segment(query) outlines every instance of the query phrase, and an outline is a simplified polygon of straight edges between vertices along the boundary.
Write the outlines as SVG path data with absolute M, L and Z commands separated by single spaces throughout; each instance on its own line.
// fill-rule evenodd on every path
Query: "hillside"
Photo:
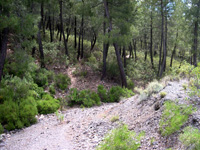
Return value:
M 118 126 L 122 122 L 128 125 L 129 129 L 138 132 L 145 131 L 145 136 L 142 140 L 140 150 L 150 150 L 155 149 L 160 150 L 164 150 L 168 148 L 177 149 L 185 149 L 178 139 L 178 136 L 183 128 L 182 126 L 180 131 L 176 132 L 168 137 L 161 136 L 159 129 L 159 123 L 163 109 L 164 109 L 163 105 L 164 101 L 170 100 L 178 102 L 180 104 L 193 104 L 193 106 L 197 108 L 197 111 L 192 114 L 187 122 L 184 127 L 190 125 L 200 128 L 200 99 L 196 99 L 196 105 L 191 101 L 185 100 L 188 96 L 188 92 L 183 89 L 184 84 L 188 83 L 187 79 L 179 81 L 169 81 L 161 92 L 163 91 L 167 93 L 165 97 L 161 99 L 159 93 L 154 95 L 143 101 L 140 101 L 138 94 L 128 99 L 124 99 L 119 103 L 104 104 L 100 107 L 86 108 L 85 109 L 79 108 L 72 108 L 61 113 L 64 115 L 64 121 L 60 123 L 55 114 L 45 115 L 38 116 L 38 123 L 27 128 L 15 132 L 11 132 L 8 134 L 3 134 L 3 143 L 1 143 L 1 149 L 4 150 L 53 150 L 93 150 L 100 142 L 108 131 Z M 111 120 L 115 116 L 120 117 L 115 121 Z

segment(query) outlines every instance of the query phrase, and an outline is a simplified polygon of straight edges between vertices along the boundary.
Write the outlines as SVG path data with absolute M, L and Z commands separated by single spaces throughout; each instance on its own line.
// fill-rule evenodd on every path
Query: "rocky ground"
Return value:
M 161 99 L 159 93 L 155 94 L 144 101 L 140 101 L 137 95 L 128 99 L 121 100 L 121 103 L 105 104 L 99 107 L 87 108 L 84 109 L 80 108 L 73 108 L 63 112 L 64 118 L 64 122 L 59 122 L 56 115 L 54 114 L 38 116 L 38 123 L 22 130 L 15 132 L 17 133 L 12 132 L 2 135 L 2 141 L 0 144 L 0 149 L 5 150 L 94 150 L 103 138 L 106 133 L 117 126 L 122 122 L 128 125 L 130 130 L 134 130 L 137 134 L 141 131 L 145 131 L 145 136 L 142 141 L 140 150 L 150 150 L 155 149 L 160 150 L 164 150 L 168 148 L 172 148 L 177 150 L 181 150 L 185 149 L 178 139 L 178 133 L 176 133 L 167 138 L 162 137 L 159 132 L 159 121 L 162 113 L 164 101 L 169 100 L 179 101 L 179 103 L 190 104 L 197 108 L 197 111 L 191 115 L 186 125 L 192 125 L 200 128 L 200 102 L 199 98 L 193 99 L 188 98 L 188 91 L 183 89 L 183 84 L 187 83 L 187 80 L 182 80 L 179 82 L 176 81 L 172 82 L 168 82 L 163 90 L 167 93 L 165 98 Z M 119 120 L 113 123 L 110 119 L 114 116 L 119 116 Z

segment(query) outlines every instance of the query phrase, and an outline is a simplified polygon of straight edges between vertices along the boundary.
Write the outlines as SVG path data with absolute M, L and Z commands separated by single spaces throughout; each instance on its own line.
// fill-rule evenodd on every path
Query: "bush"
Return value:
M 0 98 L 4 101 L 10 100 L 17 101 L 19 100 L 27 97 L 29 93 L 30 84 L 27 82 L 25 78 L 23 79 L 19 79 L 21 78 L 14 76 L 16 77 L 12 77 L 8 76 L 9 77 L 5 78 L 1 81 L 0 88 L 0 96 L 3 98 Z
M 53 95 L 55 95 L 56 94 L 55 85 L 53 84 L 52 83 L 49 87 L 49 92 Z
M 60 106 L 60 102 L 59 101 L 55 99 L 51 96 L 48 94 L 44 95 L 42 98 L 42 100 L 37 101 L 37 108 L 39 113 L 42 114 L 47 114 L 56 112 L 56 110 L 58 110 Z
M 127 88 L 131 90 L 135 89 L 134 88 L 134 84 L 133 81 L 129 78 L 127 78 Z
M 16 102 L 10 101 L 6 101 L 1 105 L 0 106 L 0 122 L 6 126 L 4 127 L 8 130 L 12 130 L 17 128 L 18 129 L 25 127 L 23 126 L 28 126 L 33 123 L 37 122 L 36 121 L 35 115 L 37 114 L 37 109 L 33 98 L 29 98 L 22 100 L 19 104 Z
M 193 79 L 190 84 L 191 93 L 189 94 L 192 96 L 196 96 L 200 97 L 200 62 L 197 67 L 193 69 L 191 74 L 193 77 Z
M 62 90 L 66 90 L 71 83 L 71 82 L 70 78 L 66 75 L 62 74 L 58 74 L 58 76 L 57 74 L 55 78 L 56 86 Z
M 187 149 L 195 150 L 199 150 L 200 148 L 200 131 L 198 129 L 191 127 L 186 127 L 183 131 L 185 132 L 181 134 L 179 138 L 182 143 L 186 146 L 187 146 Z
M 99 85 L 97 91 L 98 94 L 102 102 L 106 102 L 107 100 L 107 90 L 105 89 L 103 85 Z
M 69 106 L 80 105 L 83 107 L 91 107 L 95 105 L 99 105 L 101 104 L 100 99 L 100 97 L 96 93 L 89 90 L 85 90 L 79 91 L 76 89 L 71 89 L 68 96 L 67 95 L 67 99 Z
M 146 100 L 151 94 L 156 93 L 157 93 L 163 89 L 163 85 L 159 83 L 157 82 L 159 81 L 155 81 L 150 83 L 149 83 L 146 89 L 140 93 L 139 99 L 142 100 Z
M 141 139 L 144 135 L 144 133 L 141 133 L 137 136 L 135 132 L 129 131 L 127 126 L 125 125 L 122 126 L 116 129 L 114 129 L 107 135 L 102 143 L 98 146 L 97 150 L 137 150 L 140 146 L 140 141 Z
M 39 114 L 38 113 L 37 106 L 36 108 L 36 103 L 33 97 L 28 97 L 28 98 L 20 103 L 19 108 L 20 120 L 22 120 L 22 123 L 26 126 L 30 126 L 32 124 L 37 122 L 36 117 L 35 119 L 35 115 Z
M 1 123 L 0 124 L 0 133 L 1 135 L 4 131 L 4 129 Z
M 35 76 L 32 78 L 34 78 L 34 82 L 40 87 L 44 87 L 48 85 L 49 82 L 53 81 L 54 77 L 54 73 L 45 69 L 42 68 L 42 69 L 37 70 Z
M 123 88 L 122 88 L 118 86 L 114 86 L 112 87 L 111 87 L 108 93 L 108 97 L 107 102 L 119 102 L 120 100 L 121 95 L 122 97 L 123 92 Z
M 179 130 L 182 125 L 188 120 L 188 116 L 191 114 L 193 109 L 192 106 L 180 105 L 180 106 L 172 102 L 167 101 L 164 105 L 165 108 L 160 121 L 159 123 L 161 134 L 164 136 L 168 136 L 175 132 Z
M 160 97 L 163 98 L 168 94 L 165 92 L 160 92 Z

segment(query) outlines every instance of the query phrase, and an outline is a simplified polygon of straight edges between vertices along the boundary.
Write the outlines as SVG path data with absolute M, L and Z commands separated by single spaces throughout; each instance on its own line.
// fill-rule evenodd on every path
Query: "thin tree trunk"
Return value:
M 90 52 L 93 50 L 96 43 L 97 37 L 95 32 L 94 31 L 93 38 L 91 41 L 91 45 Z
M 55 30 L 54 25 L 54 13 L 53 11 L 53 15 L 52 28 L 52 38 L 54 41 L 54 28 Z
M 136 53 L 137 49 L 137 44 L 136 40 L 133 40 L 134 49 L 135 57 L 135 62 L 137 62 L 137 51 Z
M 0 47 L 0 82 L 1 82 L 3 75 L 3 71 L 6 57 L 7 51 L 8 36 L 8 31 L 9 33 L 8 28 L 4 28 L 6 29 L 3 29 L 2 33 L 0 35 L 1 35 L 0 40 L 1 40 L 0 44 L 1 42 Z
M 124 62 L 124 68 L 126 68 L 126 51 L 125 46 L 123 46 L 123 50 Z
M 199 20 L 195 21 L 194 34 L 194 40 L 193 53 L 193 64 L 196 68 L 197 66 L 197 54 L 198 40 L 198 21 Z
M 172 67 L 173 63 L 173 59 L 175 54 L 176 54 L 176 50 L 178 37 L 178 30 L 177 28 L 176 39 L 174 47 L 172 54 L 170 63 L 170 67 Z
M 77 56 L 77 60 L 79 60 L 80 56 L 80 46 L 81 42 L 80 44 L 81 40 L 81 30 L 80 28 L 79 34 L 78 47 Z
M 166 38 L 165 40 L 166 36 L 166 33 L 167 35 L 166 31 L 164 33 L 164 21 L 163 6 L 163 1 L 161 0 L 161 7 L 162 21 L 162 34 L 163 38 L 162 36 L 163 42 L 163 58 L 160 71 L 159 76 L 160 77 L 161 77 L 165 69 L 166 57 L 167 52 L 166 47 Z M 167 21 L 165 24 L 165 29 L 166 29 Z
M 147 40 L 147 36 L 148 35 L 144 34 L 144 43 L 145 47 L 144 45 L 145 49 L 145 60 L 144 58 L 145 62 L 147 58 L 147 43 L 146 38 Z
M 43 48 L 41 36 L 40 29 L 41 31 L 41 22 L 40 20 L 38 27 L 39 28 L 37 38 L 39 47 L 40 57 L 41 64 L 41 68 L 45 68 L 44 57 Z
M 61 28 L 61 32 L 63 35 L 64 44 L 65 48 L 65 53 L 68 57 L 69 56 L 68 53 L 68 49 L 67 44 L 65 39 L 65 35 L 63 27 L 63 23 L 62 12 L 62 0 L 59 1 L 60 9 L 60 18 Z
M 160 47 L 159 60 L 158 72 L 158 76 L 160 76 L 162 74 L 161 71 L 161 62 L 162 50 L 162 46 L 163 48 L 162 44 L 165 45 L 163 41 L 164 41 L 164 22 L 163 7 L 163 0 L 161 0 L 161 15 L 162 19 L 161 32 L 161 43 Z
M 117 58 L 117 60 L 120 72 L 122 82 L 122 86 L 128 87 L 127 86 L 127 82 L 125 73 L 121 58 L 121 57 L 119 53 L 118 45 L 114 42 L 113 45 L 114 46 Z M 106 13 L 106 15 L 109 21 L 109 32 L 112 31 L 112 23 L 110 17 L 108 6 L 108 4 L 106 0 L 104 0 L 104 6 Z
M 75 44 L 74 42 L 74 47 L 76 50 L 77 45 L 77 41 L 76 37 L 77 31 L 77 20 L 75 15 L 75 21 L 74 25 L 75 23 L 74 28 L 74 40 Z
M 109 45 L 107 42 L 106 44 L 104 40 L 103 45 L 103 64 L 102 75 L 101 80 L 103 80 L 106 76 L 106 60 L 109 47 Z M 104 37 L 106 34 L 106 23 L 105 18 L 106 20 L 106 13 L 104 9 L 104 20 L 103 25 Z
M 50 35 L 50 39 L 52 43 L 53 41 L 53 34 L 52 30 L 51 17 L 49 15 L 49 25 Z
M 151 13 L 151 19 L 150 32 L 150 54 L 151 60 L 152 68 L 154 68 L 153 55 L 153 49 L 152 51 L 153 45 L 153 19 L 152 10 Z
M 84 16 L 82 15 L 81 28 L 82 41 L 81 46 L 81 60 L 83 57 L 84 44 L 83 46 L 84 39 L 84 31 L 83 27 L 84 23 Z
M 45 27 L 44 14 L 44 1 L 42 0 L 41 3 L 41 24 L 43 31 L 43 36 L 45 39 Z

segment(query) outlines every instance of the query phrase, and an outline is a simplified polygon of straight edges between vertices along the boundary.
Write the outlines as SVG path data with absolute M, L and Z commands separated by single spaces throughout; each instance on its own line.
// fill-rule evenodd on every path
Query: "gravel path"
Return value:
M 178 134 L 174 134 L 167 139 L 160 136 L 159 131 L 159 120 L 163 109 L 162 105 L 164 101 L 169 100 L 176 100 L 178 99 L 180 103 L 190 103 L 184 99 L 187 97 L 187 92 L 183 90 L 182 84 L 187 83 L 186 79 L 179 82 L 169 82 L 166 87 L 162 91 L 167 92 L 167 96 L 161 100 L 159 94 L 153 96 L 142 102 L 139 100 L 137 95 L 131 98 L 123 100 L 119 103 L 108 104 L 104 104 L 100 107 L 86 108 L 87 109 L 76 108 L 70 109 L 61 113 L 65 115 L 63 123 L 59 123 L 56 116 L 54 114 L 43 116 L 43 115 L 38 117 L 38 123 L 13 134 L 3 134 L 6 138 L 3 143 L 4 147 L 0 147 L 0 149 L 5 150 L 94 150 L 99 143 L 107 132 L 112 129 L 119 125 L 119 122 L 123 122 L 128 124 L 130 130 L 134 130 L 137 134 L 141 131 L 145 131 L 145 137 L 142 141 L 140 150 L 150 150 L 155 149 L 160 150 L 164 150 L 171 147 L 174 149 L 178 149 L 183 150 L 184 148 L 178 140 Z M 199 110 L 190 117 L 190 121 L 196 119 L 196 126 L 200 126 L 200 108 L 197 109 Z M 119 121 L 113 123 L 111 121 L 112 116 L 119 116 Z

